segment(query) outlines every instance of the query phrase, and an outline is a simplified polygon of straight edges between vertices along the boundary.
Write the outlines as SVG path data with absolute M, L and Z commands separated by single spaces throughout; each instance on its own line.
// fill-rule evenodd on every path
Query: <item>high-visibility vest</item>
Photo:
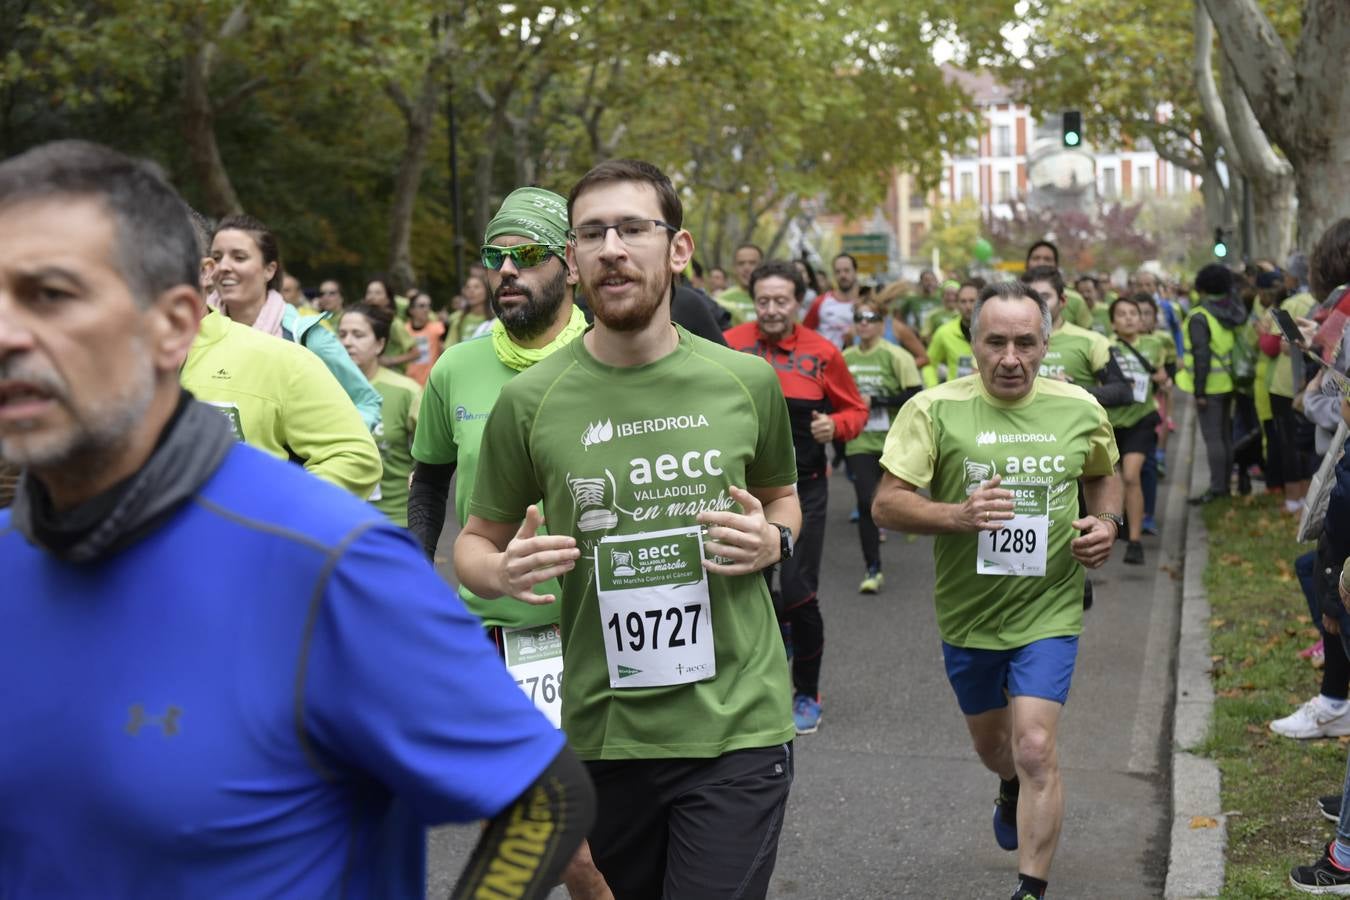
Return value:
M 1189 323 L 1196 315 L 1203 315 L 1207 320 L 1210 337 L 1210 367 L 1206 378 L 1204 393 L 1208 395 L 1233 392 L 1234 386 L 1230 371 L 1231 354 L 1236 342 L 1236 332 L 1226 326 L 1202 305 L 1197 305 L 1183 325 L 1183 342 L 1184 346 L 1183 361 L 1184 369 L 1178 372 L 1175 381 L 1177 387 L 1188 393 L 1194 393 L 1194 364 Z

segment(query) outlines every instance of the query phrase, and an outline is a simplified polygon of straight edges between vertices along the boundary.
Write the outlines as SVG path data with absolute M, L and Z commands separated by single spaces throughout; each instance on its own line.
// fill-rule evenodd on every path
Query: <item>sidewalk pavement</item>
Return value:
M 1219 768 L 1215 762 L 1191 752 L 1208 736 L 1215 701 L 1211 676 L 1210 609 L 1203 582 L 1208 552 L 1208 538 L 1200 508 L 1184 505 L 1191 491 L 1208 484 L 1209 468 L 1197 431 L 1190 399 L 1174 392 L 1174 397 L 1183 398 L 1185 415 L 1177 434 L 1182 440 L 1175 458 L 1177 473 L 1188 473 L 1180 491 L 1169 491 L 1169 518 L 1173 515 L 1172 505 L 1182 504 L 1178 519 L 1184 523 L 1182 601 L 1177 652 L 1172 759 L 1172 825 L 1165 897 L 1171 900 L 1218 897 L 1223 887 L 1225 872 L 1226 820 L 1221 804 Z

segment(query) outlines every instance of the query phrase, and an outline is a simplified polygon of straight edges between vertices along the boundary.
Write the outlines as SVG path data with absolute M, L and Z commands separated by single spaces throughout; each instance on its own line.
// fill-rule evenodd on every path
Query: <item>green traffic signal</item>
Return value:
M 1064 147 L 1077 148 L 1082 142 L 1082 116 L 1079 110 L 1069 110 L 1062 113 L 1062 143 Z
M 1080 136 L 1074 132 L 1067 132 L 1064 136 L 1064 145 L 1071 147 L 1075 147 L 1079 145 L 1080 141 Z
M 1223 258 L 1227 256 L 1228 251 L 1225 243 L 1221 242 L 1215 244 L 1214 249 L 1214 255 L 1219 258 Z

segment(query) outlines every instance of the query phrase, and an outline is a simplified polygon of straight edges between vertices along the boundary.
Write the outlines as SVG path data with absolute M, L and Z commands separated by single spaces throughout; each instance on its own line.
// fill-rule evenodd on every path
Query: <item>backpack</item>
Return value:
M 1249 332 L 1250 326 L 1246 323 L 1233 330 L 1234 344 L 1225 361 L 1226 366 L 1235 388 L 1248 389 L 1254 384 L 1257 361 L 1257 348 L 1251 340 Z

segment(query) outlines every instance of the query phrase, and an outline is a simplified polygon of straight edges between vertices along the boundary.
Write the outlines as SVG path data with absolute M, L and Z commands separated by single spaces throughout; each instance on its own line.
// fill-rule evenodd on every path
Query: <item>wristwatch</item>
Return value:
M 1114 513 L 1108 512 L 1095 513 L 1095 517 L 1101 519 L 1112 522 L 1115 526 L 1118 533 L 1123 532 L 1125 525 L 1125 521 L 1123 517 Z
M 784 561 L 791 558 L 793 551 L 793 538 L 791 529 L 784 525 L 770 522 L 780 532 L 780 561 Z

